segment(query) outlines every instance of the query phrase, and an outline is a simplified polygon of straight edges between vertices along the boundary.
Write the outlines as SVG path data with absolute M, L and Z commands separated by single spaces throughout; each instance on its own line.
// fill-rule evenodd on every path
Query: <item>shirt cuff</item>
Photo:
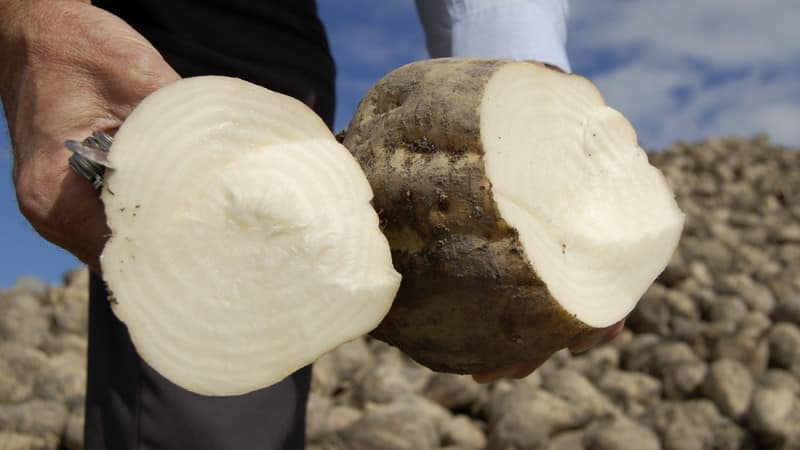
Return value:
M 566 19 L 568 12 L 567 0 L 538 0 L 464 1 L 452 1 L 449 12 L 452 23 L 448 26 L 449 30 L 439 29 L 428 35 L 428 46 L 433 57 L 445 56 L 510 58 L 520 60 L 534 60 L 556 66 L 567 72 L 571 71 L 565 47 L 567 34 Z M 431 34 L 435 34 L 438 39 L 450 39 L 449 43 L 431 43 Z M 449 50 L 448 54 L 442 54 L 445 50 Z M 429 26 L 425 28 L 440 28 Z

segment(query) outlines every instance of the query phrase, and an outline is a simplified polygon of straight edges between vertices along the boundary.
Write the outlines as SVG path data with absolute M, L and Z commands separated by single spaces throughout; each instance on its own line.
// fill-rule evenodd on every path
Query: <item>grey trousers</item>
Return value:
M 107 300 L 105 288 L 100 278 L 92 274 L 90 288 L 90 320 L 85 432 L 85 450 L 184 449 L 197 450 L 248 449 L 303 449 L 305 437 L 305 414 L 312 367 L 305 367 L 276 385 L 244 395 L 229 397 L 208 397 L 195 394 L 178 387 L 157 373 L 138 356 L 125 327 L 114 315 Z

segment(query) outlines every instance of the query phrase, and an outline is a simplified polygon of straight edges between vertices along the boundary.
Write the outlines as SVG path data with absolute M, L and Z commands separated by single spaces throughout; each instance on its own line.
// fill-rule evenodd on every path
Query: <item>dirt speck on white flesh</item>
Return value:
M 379 229 L 377 216 L 370 203 L 373 193 L 357 162 L 310 109 L 296 100 L 235 78 L 199 77 L 178 81 L 152 94 L 139 105 L 118 131 L 109 157 L 115 169 L 107 178 L 102 196 L 112 235 L 101 257 L 103 276 L 115 300 L 114 313 L 126 324 L 139 354 L 162 375 L 186 389 L 205 395 L 235 395 L 272 385 L 340 344 L 371 331 L 388 312 L 401 278 L 393 269 L 388 243 Z

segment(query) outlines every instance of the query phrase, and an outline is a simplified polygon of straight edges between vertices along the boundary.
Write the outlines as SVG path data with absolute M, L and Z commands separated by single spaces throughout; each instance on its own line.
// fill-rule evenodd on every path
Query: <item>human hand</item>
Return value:
M 473 379 L 479 383 L 488 383 L 503 378 L 513 378 L 517 379 L 526 377 L 546 361 L 551 355 L 540 360 L 528 361 L 488 372 L 472 374 Z M 625 319 L 606 328 L 597 329 L 586 335 L 581 336 L 569 345 L 569 350 L 574 354 L 581 353 L 594 347 L 608 342 L 618 335 L 624 329 Z
M 41 236 L 72 253 L 99 273 L 99 257 L 108 234 L 104 210 L 98 195 L 87 181 L 74 174 L 68 164 L 69 152 L 63 144 L 66 139 L 81 140 L 97 130 L 113 133 L 137 104 L 150 93 L 165 84 L 178 79 L 178 75 L 143 37 L 120 19 L 85 2 L 62 0 L 4 1 L 0 8 L 0 93 L 5 109 L 14 155 L 13 178 L 20 210 Z

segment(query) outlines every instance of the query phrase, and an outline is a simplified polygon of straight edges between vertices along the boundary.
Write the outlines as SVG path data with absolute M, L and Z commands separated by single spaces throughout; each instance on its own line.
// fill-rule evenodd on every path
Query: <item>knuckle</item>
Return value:
M 49 221 L 50 216 L 47 213 L 46 199 L 40 190 L 26 187 L 28 183 L 17 186 L 17 202 L 20 212 L 30 223 L 34 230 L 49 240 L 54 240 L 53 228 Z
M 99 252 L 95 245 L 101 236 L 100 232 L 91 220 L 102 216 L 102 207 L 99 200 L 88 185 L 82 185 L 82 180 L 59 171 L 61 168 L 48 166 L 42 170 L 21 169 L 15 178 L 16 194 L 20 212 L 30 223 L 34 230 L 47 240 L 69 251 L 85 262 L 90 262 Z
M 147 43 L 145 43 L 147 47 L 143 52 L 145 55 L 143 58 L 141 70 L 145 77 L 145 82 L 149 83 L 149 87 L 154 90 L 174 81 L 181 78 L 169 64 L 168 64 L 161 54 Z
M 118 47 L 125 49 L 125 55 L 112 56 L 107 59 L 107 69 L 118 87 L 122 88 L 127 94 L 139 99 L 146 96 L 171 80 L 170 68 L 157 51 L 144 42 L 132 38 L 126 39 L 124 43 Z
M 147 91 L 152 91 L 160 87 L 164 82 L 162 74 L 162 67 L 165 63 L 160 55 L 149 49 L 142 49 L 142 51 L 137 52 L 129 69 L 132 81 L 141 89 Z
M 31 224 L 40 233 L 49 231 L 48 217 L 50 217 L 47 213 L 49 209 L 48 204 L 48 199 L 46 193 L 48 188 L 46 179 L 42 179 L 34 172 L 25 167 L 19 168 L 15 167 L 14 174 L 14 179 L 18 206 L 21 213 Z

